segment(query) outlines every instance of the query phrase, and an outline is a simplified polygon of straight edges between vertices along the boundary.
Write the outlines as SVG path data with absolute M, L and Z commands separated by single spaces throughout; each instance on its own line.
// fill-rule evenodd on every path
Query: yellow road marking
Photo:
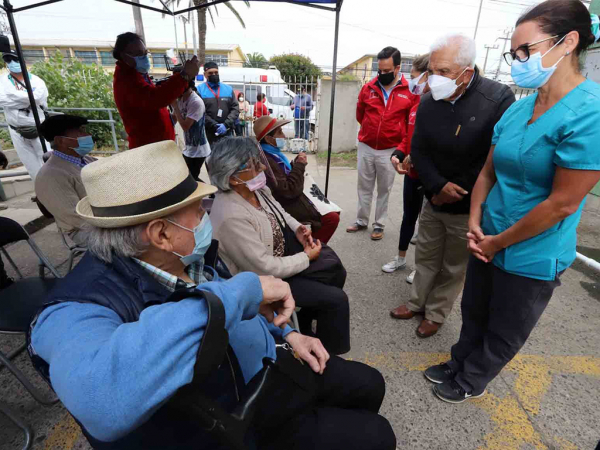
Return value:
M 68 450 L 72 449 L 75 444 L 82 434 L 79 426 L 73 419 L 70 414 L 66 413 L 65 415 L 55 426 L 44 443 L 45 450 L 54 450 L 61 449 Z

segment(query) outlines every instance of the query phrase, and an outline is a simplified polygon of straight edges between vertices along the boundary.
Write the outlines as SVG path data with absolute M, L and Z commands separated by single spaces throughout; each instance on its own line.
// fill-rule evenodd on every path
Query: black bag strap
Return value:
M 285 237 L 285 227 L 287 224 L 283 215 L 279 210 L 268 198 L 264 193 L 260 192 L 259 193 L 259 194 L 263 199 L 277 220 L 279 226 L 281 230 Z

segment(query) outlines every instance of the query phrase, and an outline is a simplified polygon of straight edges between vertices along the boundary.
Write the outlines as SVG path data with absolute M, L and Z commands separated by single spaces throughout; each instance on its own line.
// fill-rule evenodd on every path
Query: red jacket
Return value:
M 416 119 L 417 111 L 420 103 L 416 103 L 411 109 L 409 114 L 408 127 L 406 137 L 403 142 L 399 149 L 403 153 L 405 157 L 409 155 L 411 150 L 411 143 L 415 128 Z M 418 174 L 414 168 L 411 168 L 408 173 L 409 177 L 416 179 L 418 178 Z M 420 96 L 417 101 L 418 102 L 420 101 Z
M 157 86 L 146 76 L 122 62 L 117 60 L 113 81 L 113 87 L 115 102 L 124 124 L 128 137 L 130 149 L 156 142 L 175 139 L 175 132 L 167 106 L 183 94 L 189 84 L 177 72 L 170 79 L 159 86 Z
M 254 110 L 254 114 L 253 114 L 255 119 L 259 118 L 263 116 L 267 116 L 269 115 L 269 111 L 266 105 L 262 102 L 258 103 L 258 101 L 255 105 Z
M 419 97 L 412 94 L 409 90 L 407 80 L 402 76 L 400 82 L 393 88 L 386 106 L 383 93 L 376 77 L 362 88 L 358 99 L 356 117 L 361 126 L 359 134 L 359 141 L 376 150 L 395 148 L 401 148 L 405 139 L 407 132 L 409 113 L 412 107 L 419 102 Z

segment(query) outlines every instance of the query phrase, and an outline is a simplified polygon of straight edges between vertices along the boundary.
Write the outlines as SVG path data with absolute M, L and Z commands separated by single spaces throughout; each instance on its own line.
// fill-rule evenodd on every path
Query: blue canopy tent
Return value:
M 340 12 L 343 0 L 249 0 L 254 1 L 288 3 L 335 12 L 336 16 L 335 24 L 334 47 L 332 78 L 332 89 L 330 115 L 330 124 L 328 140 L 328 151 L 325 196 L 328 192 L 329 178 L 333 131 L 337 70 L 337 56 Z M 35 122 L 39 131 L 40 121 L 36 107 L 25 61 L 22 54 L 22 49 L 15 21 L 14 14 L 31 9 L 59 2 L 65 0 L 48 0 L 19 7 L 14 7 L 9 0 L 4 0 L 0 8 L 6 12 L 14 43 L 15 49 L 19 57 L 24 78 Z M 178 10 L 168 8 L 163 0 L 159 0 L 163 7 L 162 9 L 152 6 L 135 3 L 129 0 L 114 0 L 118 2 L 172 16 L 183 14 L 193 10 L 204 8 L 225 2 L 229 0 L 209 0 L 205 4 Z M 10 50 L 8 38 L 4 36 L 0 43 L 0 51 L 2 52 Z M 40 137 L 43 151 L 46 152 L 45 141 Z

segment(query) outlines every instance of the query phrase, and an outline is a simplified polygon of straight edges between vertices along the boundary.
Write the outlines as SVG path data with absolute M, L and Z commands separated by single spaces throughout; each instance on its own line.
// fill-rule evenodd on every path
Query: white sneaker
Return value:
M 397 270 L 400 269 L 404 268 L 406 265 L 406 259 L 407 258 L 403 257 L 396 256 L 393 260 L 386 264 L 382 267 L 382 271 L 386 272 L 387 273 L 392 273 Z
M 412 284 L 416 273 L 416 270 L 413 270 L 407 277 L 406 279 L 407 283 Z

